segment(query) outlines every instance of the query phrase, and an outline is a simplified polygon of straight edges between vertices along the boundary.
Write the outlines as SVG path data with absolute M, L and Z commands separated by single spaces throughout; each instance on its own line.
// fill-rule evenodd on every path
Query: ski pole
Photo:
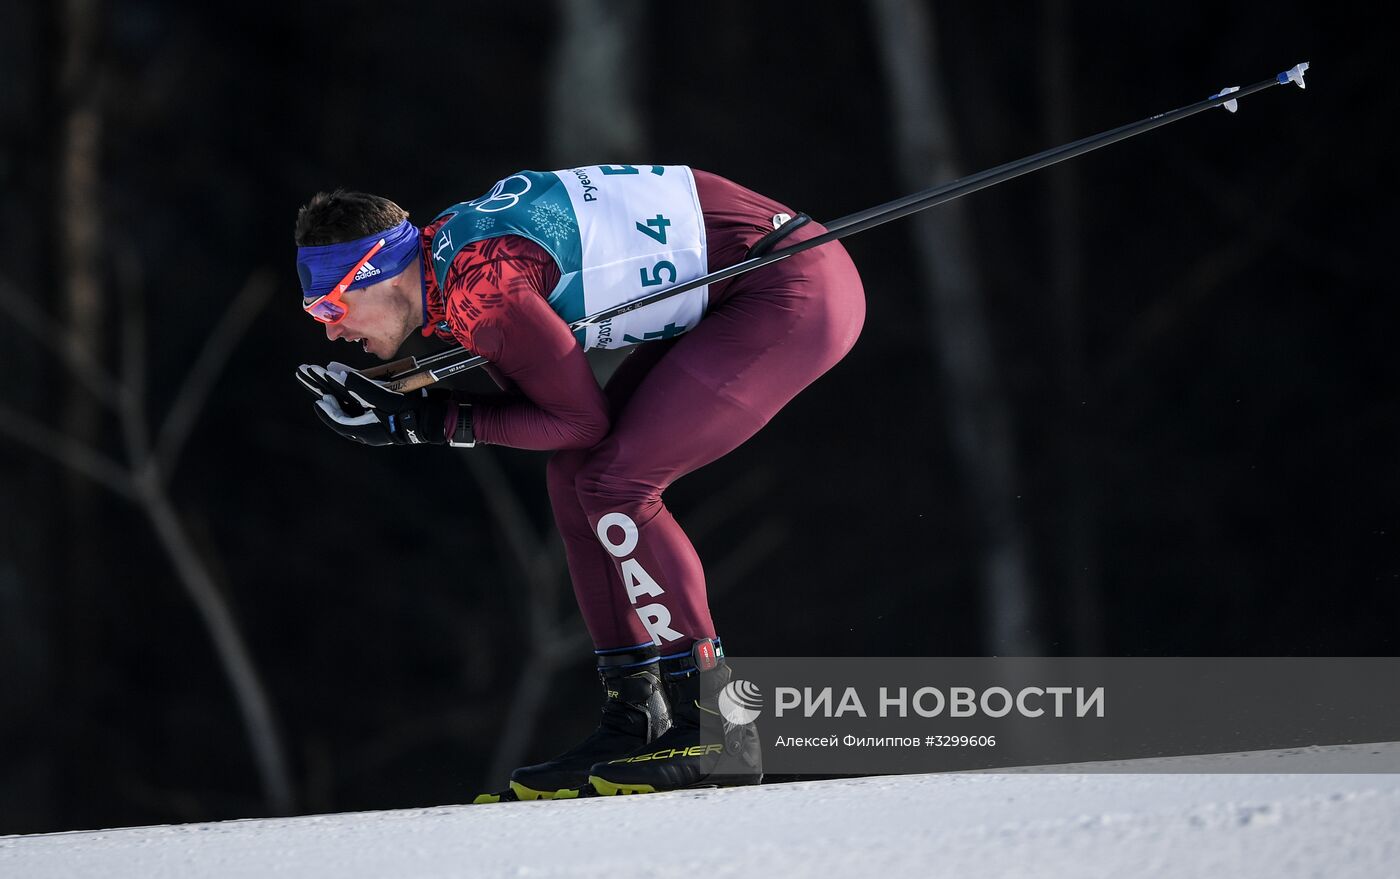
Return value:
M 903 217 L 1177 121 L 1219 106 L 1234 114 L 1238 100 L 1278 84 L 1294 83 L 1305 89 L 1304 74 L 1310 65 L 1305 61 L 1276 76 L 1250 86 L 1226 88 L 1205 100 L 1066 144 L 855 213 L 826 224 L 827 231 L 808 240 L 747 259 L 726 268 L 590 315 L 568 324 L 573 332 L 708 284 L 716 283 L 779 261 L 809 249 Z M 422 388 L 486 362 L 485 358 L 473 355 L 460 345 L 422 358 L 406 358 L 364 371 L 366 375 L 383 381 L 388 389 L 403 392 Z

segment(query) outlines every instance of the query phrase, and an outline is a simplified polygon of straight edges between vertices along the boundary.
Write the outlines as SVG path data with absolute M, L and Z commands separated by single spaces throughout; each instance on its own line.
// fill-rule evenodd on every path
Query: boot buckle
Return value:
M 714 639 L 705 638 L 695 642 L 691 650 L 692 660 L 696 669 L 702 672 L 713 670 L 719 664 Z

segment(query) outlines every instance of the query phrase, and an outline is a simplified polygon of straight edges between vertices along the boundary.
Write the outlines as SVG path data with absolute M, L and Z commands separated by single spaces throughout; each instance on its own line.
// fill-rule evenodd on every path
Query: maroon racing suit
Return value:
M 479 442 L 554 452 L 548 463 L 548 488 L 578 604 L 596 649 L 604 650 L 652 643 L 685 651 L 694 640 L 716 636 L 707 600 L 704 570 L 692 544 L 663 501 L 663 493 L 675 480 L 725 455 L 755 434 L 794 396 L 837 363 L 852 348 L 864 323 L 865 305 L 862 282 L 845 249 L 835 241 L 710 287 L 708 311 L 694 328 L 680 337 L 637 345 L 601 390 L 575 337 L 546 300 L 560 278 L 558 266 L 542 247 L 521 236 L 502 236 L 472 243 L 459 250 L 440 290 L 426 271 L 426 335 L 435 331 L 490 361 L 486 368 L 506 394 L 473 396 L 473 429 Z M 717 175 L 693 171 L 705 226 L 710 271 L 742 261 L 752 244 L 773 230 L 773 215 L 793 210 Z M 808 239 L 826 231 L 813 221 L 791 233 L 778 247 Z M 425 255 L 440 222 L 424 229 Z

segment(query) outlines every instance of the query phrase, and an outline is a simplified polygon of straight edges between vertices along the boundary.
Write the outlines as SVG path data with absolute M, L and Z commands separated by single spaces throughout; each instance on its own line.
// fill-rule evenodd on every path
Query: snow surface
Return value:
M 1400 742 L 1083 765 L 1097 771 L 1068 774 L 1062 766 L 1003 772 L 899 776 L 568 801 L 446 807 L 24 836 L 0 837 L 0 875 L 3 879 L 224 877 L 392 877 L 398 879 L 480 876 L 718 877 L 913 875 L 940 877 L 1270 877 L 1396 877 L 1400 869 Z

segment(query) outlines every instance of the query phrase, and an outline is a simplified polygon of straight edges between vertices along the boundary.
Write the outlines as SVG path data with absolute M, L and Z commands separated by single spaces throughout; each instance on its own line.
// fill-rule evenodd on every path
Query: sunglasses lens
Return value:
M 346 315 L 346 309 L 343 304 L 323 298 L 305 308 L 316 320 L 326 323 L 336 323 Z

